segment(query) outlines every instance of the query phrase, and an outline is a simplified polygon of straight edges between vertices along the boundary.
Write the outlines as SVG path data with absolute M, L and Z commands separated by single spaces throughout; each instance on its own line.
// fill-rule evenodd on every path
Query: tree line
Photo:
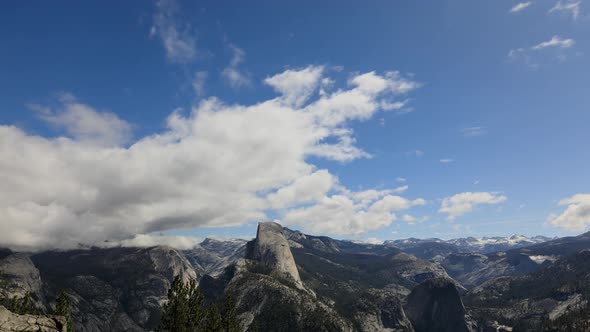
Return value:
M 0 299 L 0 303 L 6 307 L 10 311 L 16 314 L 23 315 L 39 315 L 40 313 L 33 302 L 30 292 L 27 292 L 24 296 L 20 298 L 16 296 L 9 298 L 4 298 Z M 66 319 L 67 325 L 67 332 L 74 332 L 74 327 L 70 312 L 70 301 L 68 295 L 63 291 L 61 291 L 56 300 L 56 305 L 53 315 L 62 316 Z
M 235 302 L 231 296 L 227 294 L 220 308 L 214 303 L 205 306 L 204 296 L 200 291 L 194 280 L 185 283 L 177 276 L 176 276 L 168 292 L 167 301 L 162 308 L 162 314 L 160 324 L 156 331 L 161 332 L 241 332 L 241 327 L 237 317 Z
M 185 284 L 177 275 L 167 293 L 167 300 L 162 309 L 160 323 L 155 332 L 242 332 L 241 326 L 237 317 L 235 302 L 231 296 L 227 294 L 219 309 L 215 302 L 205 306 L 204 297 L 193 279 Z M 22 297 L 0 298 L 0 304 L 4 305 L 9 311 L 21 315 L 36 315 L 40 314 L 33 301 L 29 291 Z M 67 321 L 67 332 L 74 332 L 74 325 L 71 317 L 69 296 L 62 290 L 56 300 L 56 305 L 53 314 L 65 317 Z

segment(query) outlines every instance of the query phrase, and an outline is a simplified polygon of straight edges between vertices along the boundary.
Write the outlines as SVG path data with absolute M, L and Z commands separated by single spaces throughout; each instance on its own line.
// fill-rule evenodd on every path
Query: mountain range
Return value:
M 29 292 L 40 313 L 51 313 L 60 292 L 65 291 L 70 298 L 73 322 L 76 331 L 152 331 L 159 325 L 161 305 L 165 302 L 170 282 L 178 275 L 184 281 L 197 280 L 207 303 L 219 302 L 228 294 L 235 298 L 237 314 L 244 331 L 537 331 L 584 330 L 590 321 L 589 307 L 590 291 L 590 232 L 575 237 L 555 238 L 514 236 L 486 238 L 392 240 L 379 244 L 362 243 L 306 234 L 271 223 L 260 223 L 254 240 L 220 240 L 208 239 L 188 250 L 159 246 L 145 248 L 123 247 L 97 248 L 31 253 L 13 252 L 7 249 L 0 250 L 0 297 L 5 298 L 20 297 Z

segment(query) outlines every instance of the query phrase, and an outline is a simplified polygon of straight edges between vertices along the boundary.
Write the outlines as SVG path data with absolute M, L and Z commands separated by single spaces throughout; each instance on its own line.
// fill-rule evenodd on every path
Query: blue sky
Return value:
M 584 232 L 590 222 L 590 205 L 588 168 L 590 132 L 589 55 L 590 10 L 586 1 L 377 1 L 363 5 L 350 1 L 253 2 L 187 2 L 169 0 L 156 2 L 132 1 L 106 5 L 102 2 L 11 2 L 0 4 L 0 35 L 3 43 L 0 55 L 0 126 L 5 128 L 0 177 L 31 179 L 32 183 L 14 180 L 0 199 L 0 212 L 6 225 L 28 225 L 7 237 L 23 237 L 10 245 L 25 247 L 38 240 L 50 248 L 56 244 L 34 230 L 40 219 L 47 235 L 73 224 L 82 231 L 96 228 L 102 236 L 81 236 L 73 230 L 69 236 L 90 242 L 153 232 L 201 236 L 252 236 L 257 220 L 279 219 L 294 228 L 346 238 L 462 237 L 520 234 L 566 235 Z M 134 143 L 171 129 L 167 120 L 176 109 L 186 123 L 206 123 L 196 118 L 204 102 L 214 97 L 225 105 L 246 107 L 278 98 L 277 86 L 263 80 L 286 71 L 296 72 L 321 68 L 321 77 L 332 80 L 316 84 L 301 108 L 319 98 L 318 91 L 326 86 L 326 94 L 351 88 L 354 77 L 373 72 L 384 79 L 415 84 L 409 91 L 391 90 L 387 100 L 405 103 L 395 110 L 376 109 L 363 119 L 350 115 L 314 144 L 334 144 L 345 136 L 362 155 L 334 158 L 310 150 L 297 157 L 303 168 L 251 190 L 261 199 L 316 171 L 337 182 L 320 194 L 287 206 L 255 201 L 257 208 L 243 216 L 221 215 L 204 207 L 190 210 L 190 200 L 202 201 L 204 193 L 182 191 L 183 206 L 154 211 L 160 203 L 179 193 L 157 188 L 168 186 L 148 178 L 166 178 L 176 169 L 157 165 L 168 156 L 159 152 L 142 157 L 137 169 L 155 167 L 131 184 L 106 184 L 81 173 L 80 158 L 60 168 L 49 162 L 85 152 L 104 157 L 87 163 L 103 176 L 117 167 L 111 153 L 132 154 Z M 389 196 L 407 199 L 405 207 L 389 208 L 382 223 L 366 216 L 369 207 L 355 206 L 350 214 L 312 208 L 341 194 L 360 204 L 354 195 L 371 189 L 388 190 L 370 204 Z M 226 129 L 223 120 L 214 121 L 213 137 L 226 130 L 265 131 L 271 124 L 253 117 Z M 109 199 L 140 188 L 155 193 L 138 204 L 133 199 L 109 215 Z M 232 191 L 232 186 L 206 182 L 214 190 L 223 187 L 215 201 Z M 92 197 L 80 204 L 72 188 L 88 191 Z M 247 154 L 224 167 L 231 174 L 233 166 L 248 163 Z M 240 147 L 220 144 L 218 152 L 232 154 Z M 49 151 L 46 159 L 22 151 Z M 324 221 L 326 214 L 351 221 Z M 42 137 L 52 148 L 34 146 Z M 58 146 L 62 136 L 70 140 L 68 147 Z M 286 89 L 293 89 L 294 77 L 288 76 Z M 398 78 L 386 78 L 388 71 L 399 71 Z M 204 163 L 193 155 L 190 167 Z M 255 179 L 265 174 L 245 172 Z M 60 186 L 40 176 L 54 177 Z M 277 139 L 290 143 L 279 131 Z M 51 167 L 65 171 L 57 176 Z M 28 187 L 41 183 L 34 193 Z M 197 187 L 202 179 L 191 178 Z

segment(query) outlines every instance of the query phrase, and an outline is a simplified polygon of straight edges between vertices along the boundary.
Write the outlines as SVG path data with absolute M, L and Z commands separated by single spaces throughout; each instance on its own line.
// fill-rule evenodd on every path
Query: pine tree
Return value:
M 205 314 L 204 309 L 204 297 L 198 288 L 195 281 L 191 280 L 187 286 L 188 304 L 189 315 L 188 316 L 188 326 L 191 331 L 195 331 L 201 326 L 204 319 Z
M 63 291 L 61 291 L 56 301 L 56 307 L 54 313 L 56 315 L 62 316 L 66 318 L 67 324 L 67 332 L 74 332 L 73 322 L 71 318 L 70 309 L 70 303 L 68 295 Z
M 161 321 L 157 331 L 176 332 L 196 332 L 203 320 L 203 297 L 194 281 L 184 284 L 178 275 L 174 280 L 168 292 L 168 297 L 167 302 L 163 307 Z
M 226 332 L 241 332 L 241 326 L 237 318 L 236 306 L 235 302 L 233 298 L 230 294 L 226 294 L 223 309 L 223 330 Z
M 37 310 L 31 298 L 31 293 L 27 292 L 23 298 L 13 297 L 11 301 L 8 309 L 14 313 L 22 315 L 27 314 L 37 314 Z
M 206 332 L 219 332 L 224 331 L 223 322 L 221 316 L 217 307 L 215 304 L 210 304 L 207 309 L 205 327 L 203 331 Z

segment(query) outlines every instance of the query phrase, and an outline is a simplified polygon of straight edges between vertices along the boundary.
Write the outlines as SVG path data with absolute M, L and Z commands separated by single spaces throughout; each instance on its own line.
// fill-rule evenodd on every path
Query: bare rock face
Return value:
M 56 298 L 61 290 L 67 292 L 71 300 L 71 309 L 76 332 L 121 331 L 136 332 L 153 330 L 159 322 L 161 304 L 166 300 L 167 292 L 174 277 L 178 275 L 185 281 L 196 279 L 196 275 L 189 261 L 177 250 L 164 246 L 147 248 L 95 248 L 87 250 L 56 251 L 40 253 L 32 256 L 32 260 L 41 273 L 48 298 Z
M 11 253 L 0 259 L 0 274 L 4 283 L 3 287 L 0 290 L 0 295 L 5 298 L 10 298 L 15 297 L 20 298 L 24 297 L 27 292 L 31 293 L 32 297 L 38 307 L 44 307 L 44 304 L 41 300 L 43 297 L 42 283 L 39 271 L 32 262 L 28 254 L 20 253 Z
M 457 289 L 451 280 L 444 278 L 435 278 L 427 280 L 413 289 L 408 298 L 405 313 L 410 320 L 416 332 L 470 332 L 474 330 L 467 321 L 465 313 L 465 308 L 462 302 Z
M 298 285 L 302 285 L 299 273 L 288 242 L 284 235 L 282 226 L 273 222 L 264 222 L 259 224 L 252 254 L 252 258 L 260 262 L 270 268 L 275 272 L 290 277 Z
M 0 260 L 0 271 L 8 285 L 5 285 L 2 290 L 4 297 L 23 297 L 28 291 L 32 294 L 39 294 L 41 291 L 41 277 L 37 269 L 27 254 L 19 253 L 11 253 Z
M 7 332 L 15 331 L 22 332 L 63 332 L 67 331 L 66 320 L 62 316 L 44 315 L 40 316 L 32 315 L 20 315 L 12 313 L 4 307 L 0 305 L 0 331 Z

